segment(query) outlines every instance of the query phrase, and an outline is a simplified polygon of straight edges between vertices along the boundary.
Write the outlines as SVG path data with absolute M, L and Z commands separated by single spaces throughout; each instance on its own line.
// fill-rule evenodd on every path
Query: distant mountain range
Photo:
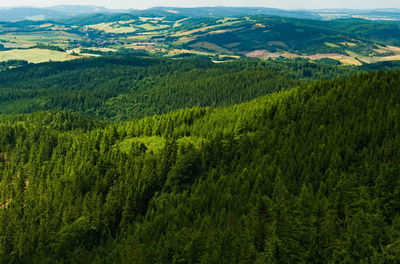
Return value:
M 189 8 L 165 7 L 155 7 L 144 10 L 124 9 L 126 10 L 108 9 L 104 7 L 87 5 L 60 5 L 58 6 L 43 8 L 26 7 L 4 8 L 0 8 L 0 21 L 38 20 L 58 20 L 70 18 L 78 16 L 100 13 L 106 14 L 109 13 L 127 13 L 135 15 L 141 15 L 148 14 L 164 16 L 173 16 L 196 17 L 215 18 L 231 16 L 260 15 L 270 15 L 288 17 L 303 18 L 321 20 L 330 20 L 340 18 L 361 18 L 371 20 L 400 20 L 400 9 L 355 10 L 349 9 L 334 9 L 312 10 L 285 10 L 272 8 L 236 7 L 211 7 Z
M 109 12 L 112 11 L 104 7 L 87 5 L 59 5 L 53 7 L 45 8 L 46 10 L 60 12 L 65 14 L 74 15 L 93 13 Z

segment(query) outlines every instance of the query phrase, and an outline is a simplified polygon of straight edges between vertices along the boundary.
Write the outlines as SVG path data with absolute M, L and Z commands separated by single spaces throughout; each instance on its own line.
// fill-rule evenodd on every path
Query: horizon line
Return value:
M 269 9 L 273 9 L 291 11 L 309 11 L 332 10 L 380 10 L 391 9 L 391 10 L 395 9 L 400 11 L 400 8 L 396 7 L 372 8 L 318 8 L 314 9 L 302 8 L 298 8 L 290 9 L 273 7 L 261 6 L 227 6 L 223 5 L 209 6 L 182 7 L 180 6 L 153 6 L 145 8 L 111 8 L 104 6 L 93 5 L 89 4 L 87 5 L 81 4 L 83 5 L 75 4 L 62 4 L 58 5 L 36 6 L 23 5 L 19 6 L 1 6 L 0 4 L 0 9 L 26 8 L 33 8 L 42 9 L 58 7 L 62 6 L 91 7 L 103 8 L 109 10 L 147 10 L 157 8 L 170 8 L 185 9 L 208 8 L 252 8 Z

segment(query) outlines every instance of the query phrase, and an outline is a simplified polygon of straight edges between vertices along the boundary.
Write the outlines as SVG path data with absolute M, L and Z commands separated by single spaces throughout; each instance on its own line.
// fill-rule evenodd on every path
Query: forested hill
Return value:
M 35 65 L 31 64 L 14 69 L 0 72 L 0 114 L 14 114 L 29 113 L 46 110 L 61 110 L 77 112 L 101 119 L 125 120 L 169 112 L 175 110 L 197 106 L 221 107 L 250 100 L 260 96 L 292 87 L 305 81 L 325 79 L 330 79 L 336 76 L 348 75 L 356 71 L 352 68 L 344 68 L 302 61 L 293 61 L 285 63 L 270 61 L 262 61 L 251 59 L 243 59 L 230 62 L 214 63 L 207 59 L 202 58 L 182 59 L 173 59 L 150 57 L 139 57 L 128 55 L 78 60 L 67 62 L 54 62 Z
M 31 117 L 39 122 L 8 122 L 0 127 L 0 263 L 250 263 L 400 263 L 399 157 L 400 141 L 400 71 L 382 71 L 308 84 L 227 108 L 193 108 L 102 128 L 66 129 L 60 129 L 54 124 L 44 126 L 39 123 L 47 118 Z

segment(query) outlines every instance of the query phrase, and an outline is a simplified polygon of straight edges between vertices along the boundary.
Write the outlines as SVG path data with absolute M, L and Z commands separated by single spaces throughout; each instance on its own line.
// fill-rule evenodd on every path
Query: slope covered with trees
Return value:
M 330 79 L 336 76 L 347 75 L 354 72 L 354 69 L 323 65 L 301 61 L 284 63 L 270 61 L 262 62 L 258 60 L 241 60 L 216 64 L 204 58 L 182 59 L 173 60 L 164 58 L 125 56 L 119 56 L 80 60 L 67 62 L 57 62 L 34 65 L 30 64 L 8 71 L 0 72 L 0 114 L 16 114 L 47 110 L 63 110 L 82 113 L 103 119 L 126 120 L 197 106 L 226 106 L 250 100 L 269 93 L 290 88 L 305 81 L 321 79 Z
M 379 71 L 314 83 L 303 84 L 288 91 L 279 92 L 245 103 L 224 108 L 194 108 L 105 127 L 101 124 L 78 125 L 89 121 L 75 114 L 39 113 L 28 116 L 4 117 L 0 129 L 0 261 L 4 263 L 398 263 L 400 259 L 399 169 L 400 129 L 400 71 Z

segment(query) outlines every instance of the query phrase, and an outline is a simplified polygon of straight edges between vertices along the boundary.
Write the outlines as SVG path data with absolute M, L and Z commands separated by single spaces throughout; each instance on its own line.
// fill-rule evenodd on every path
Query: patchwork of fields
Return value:
M 394 27 L 383 39 L 377 28 L 378 24 L 367 24 L 370 22 L 362 22 L 373 29 L 362 34 L 349 30 L 354 26 L 353 22 L 330 22 L 325 24 L 311 20 L 304 20 L 266 16 L 229 17 L 221 19 L 184 17 L 173 13 L 167 16 L 135 16 L 126 14 L 109 18 L 105 16 L 83 18 L 68 24 L 49 22 L 27 22 L 22 25 L 10 23 L 0 26 L 3 32 L 0 36 L 0 61 L 23 60 L 34 63 L 53 60 L 61 61 L 90 56 L 98 56 L 123 50 L 168 56 L 197 55 L 217 58 L 232 57 L 244 57 L 264 59 L 307 59 L 317 61 L 328 58 L 344 65 L 359 65 L 385 61 L 400 60 L 400 29 Z M 382 30 L 387 30 L 387 24 L 382 24 Z

